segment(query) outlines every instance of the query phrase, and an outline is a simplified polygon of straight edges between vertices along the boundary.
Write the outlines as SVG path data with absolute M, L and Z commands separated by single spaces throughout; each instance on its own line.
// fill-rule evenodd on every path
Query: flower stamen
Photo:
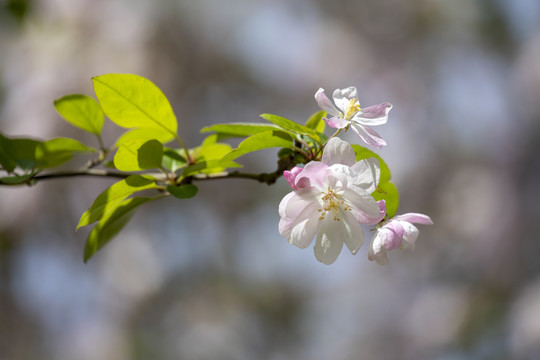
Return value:
M 355 114 L 361 110 L 360 104 L 356 98 L 351 98 L 344 114 L 344 119 L 346 120 L 350 120 Z

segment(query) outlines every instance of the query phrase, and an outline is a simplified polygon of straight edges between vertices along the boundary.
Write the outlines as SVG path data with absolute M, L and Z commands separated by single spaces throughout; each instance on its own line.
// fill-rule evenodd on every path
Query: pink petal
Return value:
M 302 188 L 306 188 L 312 186 L 322 187 L 326 171 L 328 169 L 328 165 L 318 161 L 311 161 L 304 167 L 302 172 L 295 178 L 295 185 L 298 189 Z
M 292 189 L 296 190 L 297 188 L 295 184 L 295 180 L 297 176 L 303 169 L 299 167 L 295 166 L 294 168 L 289 171 L 287 170 L 283 172 L 283 175 L 288 183 L 291 187 Z
M 328 165 L 338 164 L 342 164 L 350 167 L 356 164 L 356 157 L 353 149 L 350 144 L 344 141 L 339 138 L 335 137 L 329 140 L 324 149 L 322 158 L 322 162 Z
M 404 233 L 403 227 L 397 221 L 393 221 L 386 225 L 381 229 L 381 233 L 383 238 L 382 242 L 386 250 L 392 250 L 401 246 L 402 241 Z
M 351 122 L 340 117 L 336 117 L 326 118 L 326 117 L 322 119 L 330 126 L 330 127 L 340 129 L 344 128 L 351 124 Z
M 326 95 L 324 92 L 324 89 L 321 88 L 316 92 L 315 97 L 316 101 L 320 108 L 325 111 L 329 114 L 333 116 L 339 116 L 341 115 L 337 108 L 334 105 Z
M 408 221 L 406 222 L 421 224 L 428 225 L 432 225 L 433 223 L 429 216 L 423 214 L 417 213 L 406 213 L 406 214 L 395 216 L 394 219 L 399 220 Z
M 353 131 L 366 143 L 377 148 L 381 148 L 387 145 L 382 137 L 374 131 L 368 127 L 357 123 L 353 123 L 352 126 Z
M 385 103 L 380 104 L 364 108 L 358 113 L 354 116 L 352 120 L 357 122 L 363 125 L 373 126 L 385 124 L 388 119 L 388 114 L 392 107 L 391 103 Z

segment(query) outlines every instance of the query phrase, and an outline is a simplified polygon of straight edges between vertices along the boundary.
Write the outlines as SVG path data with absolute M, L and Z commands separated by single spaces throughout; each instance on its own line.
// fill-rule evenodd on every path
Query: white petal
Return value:
M 346 233 L 345 231 L 344 241 L 351 252 L 354 256 L 360 248 L 364 242 L 364 232 L 362 227 L 360 223 L 346 210 L 343 215 L 342 220 L 344 222 Z
M 344 112 L 348 107 L 351 99 L 355 98 L 357 99 L 358 98 L 357 93 L 357 91 L 355 87 L 347 87 L 349 88 L 340 89 L 336 89 L 333 94 L 333 98 L 337 108 Z
M 314 249 L 315 257 L 321 262 L 328 265 L 333 263 L 339 255 L 343 246 L 343 239 L 344 227 L 341 221 L 336 221 L 328 217 L 320 223 L 319 232 Z
M 315 97 L 316 101 L 320 108 L 325 111 L 329 114 L 335 117 L 341 117 L 342 115 L 326 95 L 324 92 L 324 89 L 321 88 L 316 92 Z
M 288 217 L 286 215 L 286 209 L 288 205 L 288 203 L 293 196 L 295 196 L 295 192 L 293 191 L 284 196 L 279 205 L 279 213 L 280 217 L 284 218 Z
M 379 161 L 375 158 L 371 158 L 362 160 L 355 164 L 352 168 L 356 173 L 354 180 L 354 185 L 358 186 L 365 190 L 370 194 L 374 192 L 376 188 L 380 178 L 380 168 Z
M 353 122 L 351 126 L 353 130 L 363 141 L 372 146 L 377 148 L 381 148 L 386 146 L 386 142 L 382 137 L 370 128 L 366 126 Z
M 356 162 L 356 157 L 353 149 L 350 144 L 336 137 L 332 137 L 328 142 L 323 152 L 322 162 L 330 166 L 334 164 L 341 164 L 349 166 L 353 166 Z
M 283 206 L 280 203 L 280 216 L 288 218 L 294 218 L 298 217 L 301 212 L 310 204 L 318 204 L 318 200 L 317 195 L 319 195 L 320 191 L 314 187 L 305 188 L 299 189 L 293 193 L 290 197 L 286 196 L 288 199 Z M 281 201 L 284 202 L 285 198 Z
M 310 245 L 318 230 L 319 226 L 319 214 L 320 213 L 316 212 L 307 219 L 295 225 L 292 229 L 289 237 L 288 238 L 289 243 L 303 249 Z
M 402 226 L 404 230 L 403 238 L 401 248 L 405 250 L 414 250 L 415 246 L 415 243 L 418 237 L 419 233 L 419 231 L 415 226 L 408 222 L 404 221 L 399 221 Z
M 379 229 L 376 234 L 371 238 L 370 245 L 368 249 L 368 259 L 371 261 L 376 261 L 380 265 L 387 265 L 389 262 L 386 253 L 386 251 L 382 245 Z

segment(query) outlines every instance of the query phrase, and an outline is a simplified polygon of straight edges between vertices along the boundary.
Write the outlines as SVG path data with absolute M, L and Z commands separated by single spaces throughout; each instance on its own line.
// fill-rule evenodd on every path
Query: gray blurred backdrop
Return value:
M 166 93 L 179 119 L 179 134 L 189 146 L 197 146 L 204 137 L 198 130 L 216 122 L 257 121 L 260 113 L 271 112 L 302 122 L 317 109 L 313 96 L 319 86 L 331 93 L 336 87 L 357 86 L 363 106 L 388 101 L 394 104 L 388 124 L 376 129 L 390 144 L 379 153 L 388 162 L 401 195 L 400 213 L 415 211 L 430 214 L 436 225 L 421 227 L 416 252 L 390 252 L 390 264 L 384 268 L 367 260 L 366 244 L 355 257 L 345 249 L 336 263 L 328 267 L 316 261 L 311 249 L 301 250 L 288 244 L 278 233 L 278 202 L 290 190 L 283 179 L 271 187 L 242 179 L 201 183 L 198 197 L 188 200 L 166 199 L 142 208 L 119 236 L 85 265 L 81 256 L 88 229 L 74 230 L 80 216 L 111 180 L 82 178 L 45 181 L 32 188 L 0 188 L 0 359 L 198 359 L 335 359 L 540 359 L 540 158 L 540 2 L 536 0 L 337 0 L 333 1 L 165 0 L 0 0 L 0 130 L 6 134 L 41 138 L 71 136 L 95 146 L 95 139 L 64 122 L 55 111 L 52 100 L 72 92 L 93 95 L 91 76 L 114 72 L 139 74 L 150 79 Z M 274 171 L 276 151 L 268 150 L 242 158 L 247 171 Z M 110 145 L 121 131 L 111 123 L 105 127 L 105 139 Z

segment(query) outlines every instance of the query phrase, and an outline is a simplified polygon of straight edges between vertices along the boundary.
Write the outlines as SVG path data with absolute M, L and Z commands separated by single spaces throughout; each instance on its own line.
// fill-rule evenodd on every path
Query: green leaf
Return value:
M 125 132 L 118 138 L 115 144 L 118 148 L 121 144 L 133 141 L 139 139 L 145 139 L 149 140 L 151 139 L 155 139 L 162 143 L 166 143 L 170 141 L 170 133 L 160 129 L 150 128 L 136 128 Z
M 0 178 L 0 183 L 3 184 L 14 185 L 27 183 L 27 180 L 31 178 L 35 175 L 35 173 L 31 173 L 29 174 L 14 176 L 9 176 Z
M 179 169 L 183 168 L 187 165 L 187 161 L 185 157 L 185 151 L 182 149 L 174 149 L 164 148 L 163 154 L 162 165 L 165 168 L 173 172 L 175 172 Z
M 0 165 L 2 169 L 8 172 L 12 172 L 17 166 L 17 160 L 12 147 L 12 140 L 0 134 Z
M 41 168 L 48 168 L 60 165 L 68 161 L 72 158 L 74 153 L 95 152 L 95 149 L 84 145 L 76 140 L 69 138 L 56 138 L 37 144 L 35 152 L 36 165 Z
M 260 123 L 229 123 L 227 124 L 216 124 L 208 127 L 204 127 L 200 132 L 208 132 L 212 131 L 217 133 L 231 137 L 247 137 L 261 132 L 275 130 L 280 129 L 277 126 Z
M 372 151 L 366 148 L 356 144 L 353 144 L 352 147 L 355 153 L 357 161 L 374 157 L 378 159 L 380 164 L 381 172 L 380 179 L 380 183 L 384 183 L 390 181 L 391 175 L 389 168 L 383 159 L 379 155 Z
M 100 135 L 104 121 L 104 114 L 99 104 L 93 98 L 83 95 L 73 94 L 75 95 L 68 95 L 54 101 L 55 108 L 64 119 L 73 125 L 81 129 L 96 135 Z
M 232 148 L 229 144 L 221 143 L 215 143 L 207 144 L 203 143 L 196 153 L 197 155 L 197 159 L 208 160 L 214 160 L 223 158 L 226 154 L 230 152 Z
M 154 189 L 158 187 L 155 183 L 153 179 L 147 178 L 140 175 L 133 175 L 114 184 L 99 195 L 88 209 L 83 213 L 77 226 L 77 229 L 99 220 L 107 214 L 113 211 L 129 196 L 137 192 L 148 189 Z
M 93 78 L 94 90 L 104 112 L 113 122 L 122 127 L 127 128 L 138 128 L 159 129 L 170 135 L 166 141 L 171 140 L 177 136 L 177 121 L 172 108 L 169 102 L 161 90 L 149 80 L 137 75 L 129 74 L 108 74 L 99 76 Z
M 321 110 L 317 112 L 313 113 L 306 123 L 305 126 L 309 128 L 314 130 L 319 133 L 324 133 L 326 122 L 321 119 L 326 116 L 326 112 Z
M 267 131 L 256 134 L 246 139 L 239 144 L 238 148 L 233 150 L 223 157 L 223 160 L 233 160 L 248 153 L 268 148 L 280 147 L 281 148 L 293 148 L 293 139 L 287 132 L 273 130 L 271 131 Z
M 396 214 L 399 204 L 399 193 L 395 185 L 391 182 L 378 183 L 379 184 L 376 190 L 372 195 L 377 201 L 381 200 L 385 200 L 386 204 L 387 215 L 391 218 Z
M 288 119 L 281 117 L 277 115 L 269 114 L 262 114 L 261 117 L 273 123 L 279 127 L 285 130 L 293 132 L 293 133 L 307 135 L 311 137 L 316 141 L 320 141 L 320 136 L 313 130 L 305 126 L 296 123 Z
M 85 245 L 84 254 L 84 262 L 87 262 L 94 254 L 108 243 L 122 230 L 132 217 L 136 208 L 147 202 L 155 199 L 156 198 L 139 197 L 127 199 L 118 205 L 113 211 L 106 214 L 97 225 L 93 228 L 88 237 Z
M 185 185 L 178 186 L 170 185 L 167 187 L 167 191 L 177 198 L 184 199 L 190 198 L 194 197 L 197 193 L 198 189 L 195 185 L 191 184 L 183 184 Z
M 36 164 L 36 148 L 41 142 L 36 140 L 25 138 L 19 138 L 11 139 L 0 134 L 0 164 L 5 171 L 12 172 L 17 167 L 23 170 L 32 170 Z
M 163 154 L 163 145 L 158 141 L 154 139 L 135 139 L 135 140 L 121 144 L 114 158 L 114 163 L 116 168 L 121 171 L 138 171 L 148 169 L 159 168 L 161 165 Z

